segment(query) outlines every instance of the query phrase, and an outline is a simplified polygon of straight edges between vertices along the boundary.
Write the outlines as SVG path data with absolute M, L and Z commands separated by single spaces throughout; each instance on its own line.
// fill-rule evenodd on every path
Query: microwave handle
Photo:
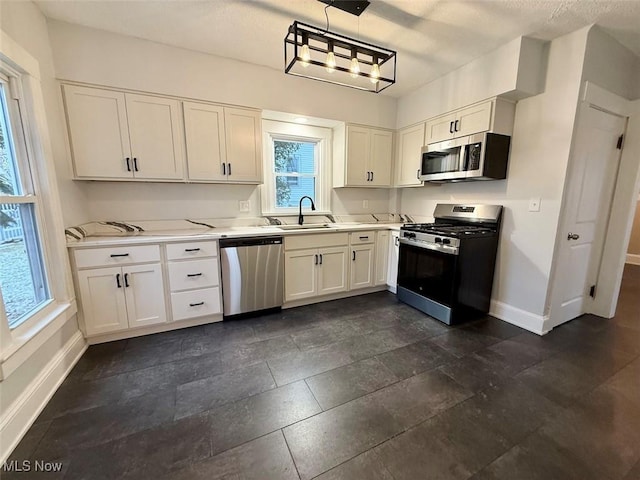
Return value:
M 461 171 L 468 171 L 469 165 L 469 145 L 465 145 L 461 147 L 461 159 L 463 164 L 462 165 Z

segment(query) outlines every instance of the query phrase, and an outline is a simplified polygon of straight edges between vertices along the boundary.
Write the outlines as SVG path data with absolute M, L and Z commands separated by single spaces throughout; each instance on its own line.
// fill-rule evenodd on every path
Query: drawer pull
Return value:
M 356 259 L 356 252 L 355 250 L 351 253 L 353 254 L 352 257 L 352 261 L 355 261 Z
M 125 257 L 129 256 L 129 253 L 124 253 L 126 254 L 112 254 L 109 256 L 113 258 L 120 257 Z
M 192 307 L 200 306 L 204 305 L 204 301 L 197 303 L 190 303 L 189 306 Z
M 188 248 L 190 249 L 185 249 L 185 252 L 194 252 L 202 250 L 199 248 Z
M 362 240 L 367 240 L 370 238 L 367 236 L 360 236 L 359 239 Z
M 193 274 L 187 274 L 187 277 L 197 277 L 202 276 L 202 273 L 197 273 Z

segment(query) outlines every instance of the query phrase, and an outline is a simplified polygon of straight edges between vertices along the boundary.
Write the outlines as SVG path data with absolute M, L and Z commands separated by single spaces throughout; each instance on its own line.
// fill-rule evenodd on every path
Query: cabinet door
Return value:
M 392 292 L 396 293 L 397 283 L 398 264 L 399 252 L 399 232 L 393 230 L 390 235 L 390 243 L 388 244 L 389 254 L 387 272 L 387 284 Z
M 323 295 L 347 291 L 348 287 L 348 278 L 347 274 L 348 258 L 348 247 L 335 247 L 323 248 L 319 250 L 321 264 L 319 269 L 318 290 L 318 295 Z
M 393 133 L 389 131 L 376 130 L 374 128 L 371 132 L 371 145 L 369 169 L 372 173 L 369 185 L 374 186 L 380 186 L 389 187 L 391 184 L 391 178 L 393 151 Z
M 183 179 L 184 145 L 179 102 L 171 99 L 143 95 L 125 94 L 132 154 L 135 159 L 134 166 L 134 177 L 141 179 Z
M 161 266 L 160 264 L 151 264 L 123 267 L 125 293 L 129 327 L 131 328 L 162 323 L 166 322 L 165 296 Z
M 127 160 L 131 155 L 124 94 L 120 92 L 68 85 L 64 85 L 64 97 L 75 176 L 79 178 L 131 178 L 133 175 L 131 162 L 127 170 Z
M 261 115 L 259 111 L 231 108 L 224 108 L 227 172 L 228 181 L 252 183 L 262 183 L 261 121 Z
M 490 126 L 493 101 L 489 101 L 481 104 L 472 106 L 459 110 L 457 114 L 457 119 L 458 123 L 456 125 L 455 137 L 465 136 L 489 130 Z
M 428 144 L 453 138 L 454 134 L 453 127 L 457 118 L 455 112 L 436 117 L 426 122 L 425 144 Z
M 387 281 L 387 274 L 389 251 L 389 231 L 377 231 L 375 250 L 376 254 L 375 271 L 375 285 L 384 285 Z
M 226 180 L 226 153 L 224 127 L 224 107 L 206 104 L 190 102 L 183 102 L 188 176 L 189 180 L 216 181 Z
M 84 321 L 87 335 L 90 336 L 127 329 L 128 325 L 124 291 L 123 275 L 121 267 L 112 267 L 80 271 L 78 273 L 78 280 Z
M 316 261 L 318 252 L 315 248 L 311 250 L 302 250 L 285 252 L 285 301 L 292 301 L 315 296 L 318 290 L 317 285 L 317 268 Z
M 395 172 L 395 184 L 398 186 L 418 186 L 423 184 L 418 178 L 421 163 L 421 150 L 425 143 L 425 122 L 402 130 L 398 132 L 398 153 Z
M 347 126 L 346 145 L 346 186 L 353 186 L 369 185 L 369 164 L 371 141 L 371 130 L 367 128 L 349 125 Z
M 369 244 L 367 245 L 351 246 L 351 262 L 350 289 L 356 289 L 374 286 L 374 245 Z

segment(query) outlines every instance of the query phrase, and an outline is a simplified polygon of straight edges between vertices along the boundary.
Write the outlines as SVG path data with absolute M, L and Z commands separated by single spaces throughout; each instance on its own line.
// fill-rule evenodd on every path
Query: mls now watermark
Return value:
M 48 462 L 36 460 L 32 461 L 28 460 L 21 461 L 17 460 L 12 460 L 3 462 L 1 472 L 8 472 L 18 473 L 23 472 L 46 472 L 51 473 L 60 472 L 63 467 L 63 462 Z

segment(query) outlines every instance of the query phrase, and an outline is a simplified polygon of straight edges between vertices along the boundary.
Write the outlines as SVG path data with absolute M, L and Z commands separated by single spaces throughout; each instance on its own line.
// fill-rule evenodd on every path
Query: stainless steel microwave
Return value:
M 497 180 L 506 178 L 510 146 L 510 136 L 486 132 L 432 144 L 422 147 L 420 180 L 430 182 L 455 182 L 479 180 Z

